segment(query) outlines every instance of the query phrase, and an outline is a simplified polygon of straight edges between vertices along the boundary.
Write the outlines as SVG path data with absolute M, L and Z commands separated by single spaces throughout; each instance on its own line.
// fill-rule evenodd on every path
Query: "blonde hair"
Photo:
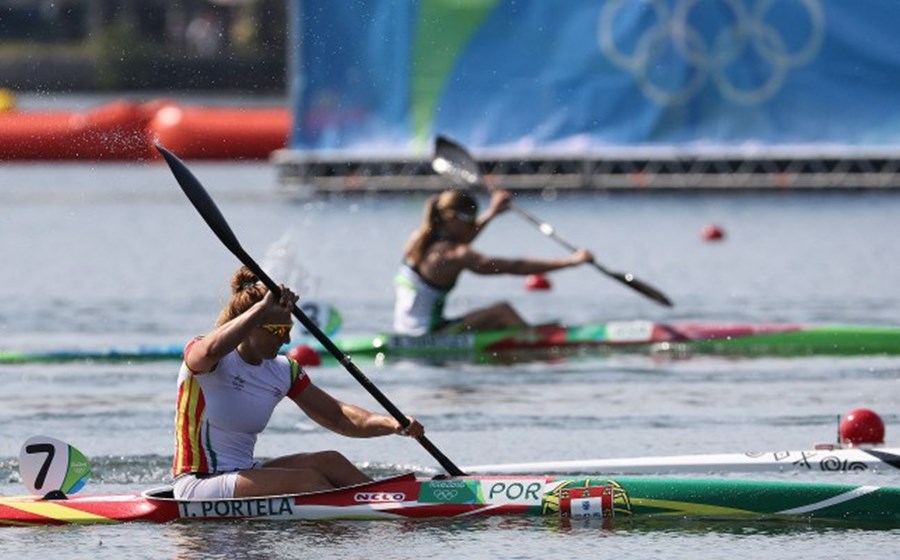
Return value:
M 462 212 L 477 215 L 478 207 L 476 199 L 469 192 L 458 190 L 446 190 L 438 195 L 432 195 L 426 203 L 422 222 L 413 234 L 406 256 L 414 265 L 418 264 L 430 246 L 437 240 L 440 227 L 454 212 Z
M 264 298 L 268 292 L 268 288 L 261 283 L 256 275 L 245 266 L 241 266 L 235 273 L 231 280 L 231 290 L 232 294 L 228 302 L 217 317 L 216 326 L 220 326 L 230 321 L 245 312 Z

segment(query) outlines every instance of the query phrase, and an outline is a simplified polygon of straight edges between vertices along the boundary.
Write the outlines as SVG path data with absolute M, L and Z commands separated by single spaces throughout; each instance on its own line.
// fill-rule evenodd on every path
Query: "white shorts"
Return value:
M 233 498 L 239 471 L 200 477 L 193 474 L 184 474 L 176 478 L 173 484 L 173 491 L 175 499 L 182 500 L 204 500 Z
M 198 475 L 189 473 L 178 476 L 173 483 L 173 493 L 176 500 L 198 500 L 227 499 L 234 498 L 237 479 L 241 471 L 235 471 L 211 475 Z M 261 468 L 261 463 L 257 461 L 251 466 L 251 469 Z

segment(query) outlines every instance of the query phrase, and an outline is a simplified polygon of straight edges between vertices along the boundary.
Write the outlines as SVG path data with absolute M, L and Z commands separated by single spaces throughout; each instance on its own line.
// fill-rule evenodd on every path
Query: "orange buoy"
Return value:
M 883 422 L 879 415 L 870 409 L 860 408 L 847 413 L 842 419 L 840 425 L 840 436 L 842 444 L 852 447 L 863 445 L 878 445 L 884 443 L 885 427 Z
M 719 241 L 724 239 L 725 235 L 724 230 L 720 226 L 713 224 L 709 224 L 704 227 L 701 233 L 703 240 L 708 241 Z
M 289 350 L 286 355 L 290 358 L 293 359 L 303 366 L 317 366 L 321 364 L 321 356 L 313 349 L 310 346 L 301 344 Z
M 545 276 L 541 274 L 533 274 L 526 277 L 525 284 L 526 289 L 530 291 L 547 290 L 551 290 L 551 284 Z

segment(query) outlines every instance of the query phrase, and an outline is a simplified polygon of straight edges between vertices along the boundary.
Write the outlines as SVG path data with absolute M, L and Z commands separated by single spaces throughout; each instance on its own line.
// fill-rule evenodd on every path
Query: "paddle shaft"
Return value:
M 280 296 L 281 289 L 243 248 L 215 203 L 201 184 L 180 159 L 157 143 L 156 147 L 164 157 L 181 188 L 212 230 L 223 244 L 249 269 L 254 273 L 265 286 L 275 294 Z M 341 351 L 298 306 L 294 304 L 292 313 L 298 320 L 392 416 L 404 429 L 410 425 L 409 420 L 363 373 L 346 354 Z M 440 464 L 451 476 L 461 476 L 465 474 L 425 436 L 419 436 L 417 440 Z
M 490 191 L 495 189 L 484 181 L 477 164 L 473 157 L 460 145 L 445 137 L 440 136 L 436 139 L 435 148 L 435 155 L 432 166 L 438 173 L 449 177 L 453 180 L 471 186 L 484 188 Z M 600 272 L 618 281 L 632 289 L 665 306 L 673 306 L 671 300 L 659 290 L 634 277 L 631 273 L 613 272 L 595 261 L 591 261 L 591 265 Z M 557 235 L 553 226 L 541 220 L 534 215 L 510 201 L 509 208 L 526 220 L 536 226 L 539 231 L 571 252 L 576 252 L 578 248 Z

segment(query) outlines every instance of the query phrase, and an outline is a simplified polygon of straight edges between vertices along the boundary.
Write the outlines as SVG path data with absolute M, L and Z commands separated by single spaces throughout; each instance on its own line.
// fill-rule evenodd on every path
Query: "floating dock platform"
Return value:
M 800 149 L 756 152 L 621 151 L 600 155 L 576 156 L 543 156 L 473 153 L 479 159 L 482 173 L 497 186 L 514 191 L 534 191 L 697 192 L 863 190 L 897 190 L 900 186 L 900 150 L 812 150 Z M 274 152 L 272 157 L 281 189 L 292 194 L 439 191 L 448 187 L 447 181 L 432 171 L 430 157 L 363 157 L 337 153 L 326 155 L 287 149 Z

